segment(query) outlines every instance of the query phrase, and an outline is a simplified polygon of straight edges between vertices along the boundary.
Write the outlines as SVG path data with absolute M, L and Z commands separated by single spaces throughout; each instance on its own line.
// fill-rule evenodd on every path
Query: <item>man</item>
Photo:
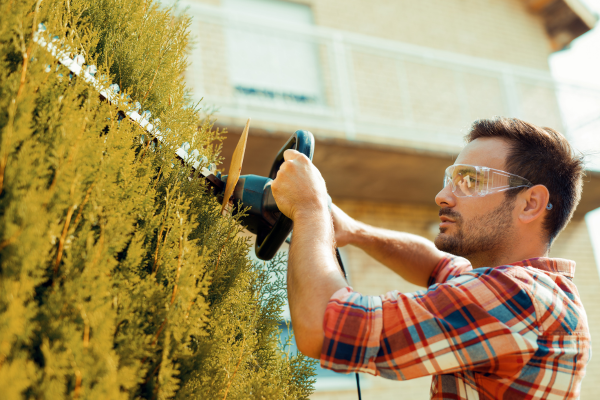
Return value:
M 587 318 L 573 281 L 574 261 L 547 258 L 553 240 L 569 221 L 580 198 L 583 172 L 582 159 L 574 155 L 567 141 L 560 133 L 515 119 L 497 118 L 475 122 L 455 163 L 446 170 L 443 188 L 436 197 L 441 222 L 435 244 L 419 236 L 375 228 L 354 220 L 333 205 L 332 213 L 328 210 L 325 181 L 310 161 L 300 153 L 288 150 L 272 189 L 280 210 L 295 222 L 288 268 L 288 296 L 297 345 L 302 353 L 321 360 L 321 366 L 341 372 L 361 371 L 400 381 L 433 374 L 431 397 L 437 399 L 466 399 L 525 398 L 529 399 L 578 398 L 591 349 Z M 429 288 L 415 293 L 391 292 L 381 296 L 363 296 L 353 291 L 342 277 L 333 252 L 334 238 L 339 246 L 356 245 L 409 281 Z

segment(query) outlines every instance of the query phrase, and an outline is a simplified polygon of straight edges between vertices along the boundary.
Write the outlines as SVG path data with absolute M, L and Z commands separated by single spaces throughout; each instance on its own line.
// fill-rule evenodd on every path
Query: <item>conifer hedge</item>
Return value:
M 242 228 L 234 218 L 220 215 L 220 208 L 199 180 L 189 180 L 190 169 L 173 160 L 173 147 L 187 141 L 211 162 L 219 162 L 219 147 L 214 145 L 223 134 L 213 128 L 212 118 L 202 115 L 199 105 L 191 104 L 183 81 L 190 22 L 186 16 L 175 16 L 155 2 L 139 0 L 2 0 L 0 4 L 0 398 L 4 399 L 168 399 L 307 398 L 312 391 L 314 364 L 279 342 L 280 315 L 285 296 L 285 260 L 280 257 L 268 264 L 251 263 L 247 257 L 249 242 L 238 234 Z M 117 108 L 99 99 L 98 92 L 80 78 L 70 78 L 68 70 L 32 41 L 33 33 L 40 23 L 98 68 L 97 77 L 105 76 L 162 121 L 161 129 L 168 133 L 162 146 L 151 145 L 138 125 L 117 118 Z

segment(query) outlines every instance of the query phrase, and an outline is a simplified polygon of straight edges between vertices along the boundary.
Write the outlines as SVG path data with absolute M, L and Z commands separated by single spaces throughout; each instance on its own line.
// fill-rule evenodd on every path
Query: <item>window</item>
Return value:
M 313 41 L 304 31 L 314 23 L 311 10 L 307 5 L 275 0 L 223 0 L 222 4 L 227 14 L 234 17 L 226 30 L 229 72 L 230 81 L 238 97 L 265 100 L 271 102 L 306 104 L 320 104 L 322 93 L 317 50 Z M 274 30 L 273 26 L 283 28 Z

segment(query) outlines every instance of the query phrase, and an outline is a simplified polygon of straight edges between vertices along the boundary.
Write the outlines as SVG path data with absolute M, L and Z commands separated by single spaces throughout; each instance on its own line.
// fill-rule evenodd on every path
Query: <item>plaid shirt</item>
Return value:
M 364 372 L 396 380 L 406 380 L 432 374 L 431 399 L 578 399 L 586 365 L 591 357 L 591 346 L 587 318 L 576 287 L 572 282 L 575 262 L 562 259 L 538 258 L 498 267 L 473 269 L 466 259 L 448 256 L 440 261 L 430 276 L 429 289 L 407 294 L 394 291 L 381 296 L 362 296 L 348 287 L 335 292 L 328 304 L 324 320 L 325 335 L 321 357 L 321 366 L 339 372 Z

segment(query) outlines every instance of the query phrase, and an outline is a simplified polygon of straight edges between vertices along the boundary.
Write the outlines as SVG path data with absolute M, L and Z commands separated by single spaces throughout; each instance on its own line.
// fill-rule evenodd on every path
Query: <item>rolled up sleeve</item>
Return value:
M 380 297 L 374 296 L 363 296 L 353 291 L 351 287 L 346 287 L 336 292 L 331 298 L 326 310 L 324 321 L 325 340 L 322 351 L 321 362 L 322 367 L 342 372 L 347 371 L 367 372 L 373 374 L 376 369 L 375 360 L 380 347 L 380 339 L 382 331 L 382 301 Z

